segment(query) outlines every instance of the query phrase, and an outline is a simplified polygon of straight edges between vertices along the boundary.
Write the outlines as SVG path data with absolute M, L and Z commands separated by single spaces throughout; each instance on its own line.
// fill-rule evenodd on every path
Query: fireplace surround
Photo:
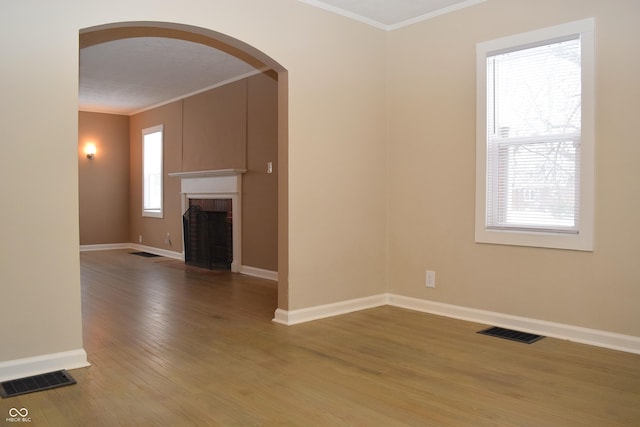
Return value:
M 169 173 L 170 177 L 181 178 L 181 214 L 184 215 L 188 208 L 190 199 L 231 199 L 233 216 L 232 225 L 232 246 L 233 258 L 231 265 L 231 272 L 240 272 L 242 264 L 241 256 L 242 252 L 241 244 L 242 216 L 241 204 L 242 184 L 242 174 L 247 171 L 244 169 L 220 169 L 203 171 Z

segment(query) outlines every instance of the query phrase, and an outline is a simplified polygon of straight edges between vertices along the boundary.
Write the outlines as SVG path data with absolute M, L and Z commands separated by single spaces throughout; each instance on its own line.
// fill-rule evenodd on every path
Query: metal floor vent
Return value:
M 497 327 L 490 327 L 490 328 L 477 332 L 480 334 L 492 336 L 528 344 L 531 344 L 545 337 L 544 336 L 513 330 Z
M 147 252 L 131 252 L 130 254 L 136 255 L 144 257 L 160 257 L 160 255 L 154 254 Z
M 76 380 L 72 378 L 66 370 L 61 370 L 53 372 L 32 376 L 14 380 L 7 381 L 0 383 L 0 396 L 4 398 L 60 387 L 68 385 L 76 384 Z

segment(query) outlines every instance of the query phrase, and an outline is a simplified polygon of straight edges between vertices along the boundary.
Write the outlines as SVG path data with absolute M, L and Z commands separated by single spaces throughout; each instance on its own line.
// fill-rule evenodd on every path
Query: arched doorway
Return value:
M 252 46 L 224 34 L 198 27 L 166 22 L 121 22 L 86 28 L 80 31 L 79 45 L 80 49 L 112 41 L 140 37 L 154 37 L 188 41 L 208 46 L 233 56 L 260 70 L 266 70 L 277 78 L 278 113 L 277 118 L 277 175 L 278 179 L 277 190 L 277 239 L 278 309 L 288 309 L 288 195 L 288 131 L 288 107 L 287 102 L 288 78 L 286 69 L 267 55 Z

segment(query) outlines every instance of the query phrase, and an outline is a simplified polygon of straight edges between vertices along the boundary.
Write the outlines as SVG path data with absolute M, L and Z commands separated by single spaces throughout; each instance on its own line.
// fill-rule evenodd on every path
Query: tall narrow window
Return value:
M 163 178 L 162 174 L 163 168 L 163 125 L 160 125 L 142 130 L 142 146 L 143 168 L 143 203 L 142 216 L 163 218 Z
M 476 240 L 481 242 L 592 250 L 593 182 L 593 20 L 587 20 L 485 43 L 478 44 L 478 177 L 476 216 Z

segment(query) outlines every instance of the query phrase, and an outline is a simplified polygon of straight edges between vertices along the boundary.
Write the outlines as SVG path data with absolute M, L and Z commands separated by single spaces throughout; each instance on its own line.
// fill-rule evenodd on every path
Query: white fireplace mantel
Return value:
M 168 175 L 172 177 L 187 178 L 211 177 L 228 176 L 232 176 L 245 173 L 247 169 L 217 169 L 215 170 L 194 171 L 188 172 L 181 172 L 169 173 Z
M 240 272 L 242 264 L 241 261 L 241 244 L 242 240 L 241 235 L 242 228 L 241 221 L 242 217 L 241 208 L 242 178 L 242 174 L 247 171 L 244 169 L 220 169 L 202 171 L 169 173 L 169 177 L 177 177 L 181 179 L 182 213 L 183 215 L 189 207 L 189 199 L 214 199 L 223 198 L 232 200 L 232 205 L 233 219 L 232 223 L 233 259 L 231 266 L 232 272 Z

